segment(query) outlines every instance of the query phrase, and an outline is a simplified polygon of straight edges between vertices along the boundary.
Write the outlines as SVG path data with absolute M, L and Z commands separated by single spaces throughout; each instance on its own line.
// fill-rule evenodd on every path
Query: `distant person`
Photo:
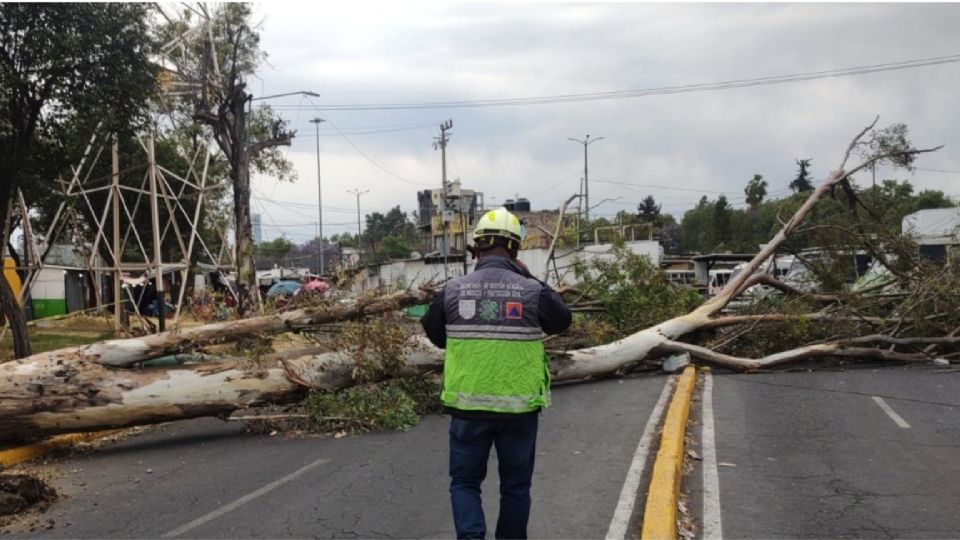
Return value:
M 491 446 L 496 445 L 500 480 L 500 512 L 495 532 L 496 538 L 526 538 L 531 504 L 530 490 L 534 464 L 539 411 L 550 405 L 550 376 L 542 342 L 542 333 L 555 334 L 568 329 L 572 316 L 559 294 L 533 276 L 517 256 L 523 233 L 519 219 L 503 207 L 483 214 L 474 233 L 475 251 L 478 258 L 474 273 L 451 280 L 433 301 L 421 322 L 431 343 L 446 350 L 441 398 L 446 412 L 451 415 L 449 434 L 450 454 L 449 461 L 450 493 L 457 538 L 484 538 L 487 530 L 480 494 Z

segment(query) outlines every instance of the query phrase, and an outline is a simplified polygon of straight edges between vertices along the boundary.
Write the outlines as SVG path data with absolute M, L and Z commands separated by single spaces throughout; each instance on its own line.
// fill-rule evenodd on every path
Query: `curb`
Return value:
M 121 432 L 121 428 L 91 433 L 73 434 L 56 436 L 41 442 L 0 451 L 0 468 L 9 467 L 38 457 L 53 450 L 70 446 L 77 443 L 89 442 Z
M 694 366 L 687 366 L 680 377 L 664 421 L 661 438 L 661 443 L 655 461 L 647 494 L 640 539 L 677 539 L 676 517 L 680 483 L 682 473 L 685 429 L 696 379 L 696 372 Z

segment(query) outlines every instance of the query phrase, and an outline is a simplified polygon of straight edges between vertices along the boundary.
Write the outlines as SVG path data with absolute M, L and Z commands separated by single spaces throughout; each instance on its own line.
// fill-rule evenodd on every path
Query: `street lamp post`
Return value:
M 599 137 L 595 139 L 591 140 L 588 133 L 583 141 L 575 138 L 568 138 L 568 140 L 576 142 L 583 145 L 584 149 L 584 166 L 583 189 L 585 212 L 585 221 L 589 221 L 589 210 L 590 212 L 589 199 L 588 172 L 588 146 L 593 143 L 604 139 L 604 137 Z
M 326 120 L 318 117 L 310 120 L 310 122 L 315 124 L 316 128 L 316 148 L 317 170 L 318 194 L 318 218 L 319 228 L 318 245 L 318 274 L 322 276 L 325 272 L 323 231 L 322 222 L 322 192 L 320 162 L 319 141 L 319 125 Z

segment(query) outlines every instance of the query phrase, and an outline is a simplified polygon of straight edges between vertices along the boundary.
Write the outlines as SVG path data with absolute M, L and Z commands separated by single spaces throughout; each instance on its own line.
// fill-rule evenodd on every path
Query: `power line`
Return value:
M 317 106 L 315 110 L 338 110 L 345 111 L 433 109 L 442 108 L 468 108 L 502 106 L 518 106 L 634 98 L 662 95 L 720 90 L 779 84 L 901 70 L 960 62 L 960 54 L 951 55 L 836 69 L 772 76 L 738 79 L 725 81 L 607 92 L 566 94 L 534 97 L 498 98 L 492 99 L 410 103 L 333 104 Z
M 391 171 L 385 167 L 368 155 L 362 150 L 348 137 L 337 127 L 337 125 L 328 118 L 325 118 L 326 122 L 356 151 L 362 156 L 382 171 L 395 178 L 409 184 L 417 186 L 427 186 L 434 185 L 431 183 L 425 183 L 419 182 L 402 177 Z
M 433 123 L 421 123 L 402 127 L 381 128 L 377 129 L 371 128 L 367 130 L 359 131 L 351 131 L 344 129 L 342 133 L 352 136 L 399 132 L 431 128 L 433 127 Z M 318 137 L 338 137 L 343 136 L 339 133 L 321 133 Z M 309 135 L 298 135 L 297 138 L 302 139 L 316 138 L 318 135 L 313 134 Z
M 258 201 L 267 202 L 280 206 L 299 207 L 310 209 L 316 209 L 317 205 L 292 201 L 285 201 L 277 200 L 261 196 L 254 196 Z M 356 208 L 348 208 L 340 207 L 324 206 L 322 209 L 337 212 L 347 212 L 352 213 L 356 212 Z M 374 210 L 367 208 L 362 208 L 362 212 L 378 212 L 381 210 Z
M 915 167 L 916 170 L 921 171 L 927 172 L 948 173 L 960 173 L 960 169 L 938 168 L 927 168 Z
M 604 180 L 594 179 L 595 182 L 625 186 L 640 187 L 651 189 L 661 189 L 671 191 L 685 191 L 701 193 L 722 194 L 730 195 L 741 193 L 734 191 L 727 191 L 707 190 L 691 188 L 682 188 L 674 186 L 666 186 L 650 184 L 646 184 L 623 182 L 608 180 Z
M 311 222 L 297 223 L 278 223 L 266 224 L 262 223 L 261 227 L 280 229 L 290 227 L 316 227 L 316 221 Z M 335 226 L 354 225 L 356 221 L 351 221 L 347 222 L 343 222 L 333 223 L 325 222 L 324 225 Z

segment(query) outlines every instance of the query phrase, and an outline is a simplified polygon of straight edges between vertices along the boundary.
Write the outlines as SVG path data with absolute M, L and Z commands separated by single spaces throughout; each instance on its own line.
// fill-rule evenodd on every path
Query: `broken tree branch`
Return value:
M 546 261 L 543 274 L 543 281 L 546 281 L 549 277 L 551 263 L 554 259 L 556 245 L 558 238 L 560 238 L 563 227 L 563 221 L 567 208 L 572 201 L 579 198 L 580 194 L 573 194 L 562 204 L 560 208 L 555 231 L 552 235 L 552 239 L 548 249 Z
M 22 360 L 30 363 L 57 360 L 69 362 L 83 360 L 115 367 L 127 366 L 157 357 L 184 352 L 203 345 L 218 342 L 228 342 L 252 335 L 266 335 L 339 321 L 352 320 L 371 315 L 429 302 L 433 295 L 427 289 L 414 292 L 404 292 L 378 297 L 361 298 L 356 304 L 348 306 L 337 304 L 303 308 L 287 312 L 246 319 L 221 322 L 198 327 L 171 331 L 134 338 L 108 340 L 91 344 L 37 354 Z

